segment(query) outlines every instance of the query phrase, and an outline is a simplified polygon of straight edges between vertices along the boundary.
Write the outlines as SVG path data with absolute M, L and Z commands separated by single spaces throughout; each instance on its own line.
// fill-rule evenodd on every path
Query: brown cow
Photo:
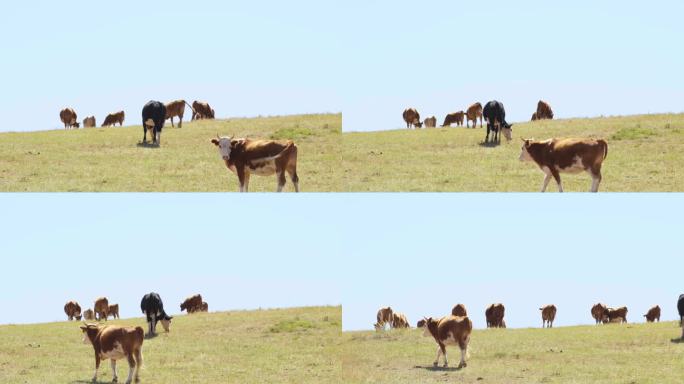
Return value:
M 660 319 L 661 311 L 660 307 L 657 305 L 651 308 L 650 308 L 648 312 L 644 315 L 642 315 L 646 318 L 647 322 L 653 322 L 657 320 L 659 323 Z
M 238 176 L 240 192 L 247 192 L 251 173 L 261 176 L 269 176 L 275 173 L 277 177 L 277 192 L 281 192 L 286 182 L 285 171 L 289 174 L 296 192 L 300 192 L 298 185 L 299 180 L 296 170 L 298 149 L 294 142 L 290 140 L 283 142 L 268 140 L 256 140 L 243 138 L 237 139 L 230 137 L 218 137 L 210 141 L 219 148 L 219 153 L 228 169 Z
M 173 118 L 178 116 L 179 120 L 179 128 L 183 127 L 182 126 L 182 120 L 184 115 L 185 107 L 186 105 L 192 109 L 194 114 L 194 108 L 184 100 L 176 100 L 165 104 L 166 108 L 166 115 L 165 119 L 171 119 L 172 127 L 174 127 Z
M 538 113 L 534 112 L 531 118 L 531 121 L 535 121 L 538 120 L 537 115 L 537 114 Z
M 136 383 L 139 382 L 139 369 L 143 362 L 142 355 L 142 346 L 144 338 L 144 332 L 142 327 L 126 327 L 111 325 L 86 324 L 80 327 L 84 336 L 83 343 L 89 343 L 94 347 L 96 368 L 92 381 L 96 382 L 101 360 L 111 359 L 112 375 L 112 382 L 116 383 L 118 379 L 116 365 L 116 361 L 120 359 L 127 359 L 129 364 L 129 372 L 128 377 L 125 383 L 130 384 L 134 377 Z
M 451 312 L 453 316 L 467 316 L 467 313 L 465 305 L 460 303 L 453 307 L 452 312 Z
M 92 128 L 96 127 L 96 120 L 94 116 L 88 116 L 90 117 L 86 117 L 83 121 L 83 127 L 86 128 Z
M 409 108 L 404 110 L 403 115 L 402 113 L 403 118 L 407 125 L 407 129 L 413 126 L 416 128 L 420 128 L 422 127 L 422 123 L 420 121 L 420 115 L 416 109 L 414 108 Z
M 536 117 L 538 120 L 549 119 L 553 119 L 554 115 L 552 110 L 549 104 L 544 101 L 540 100 L 538 103 L 536 113 Z
M 435 116 L 431 116 L 431 117 L 426 118 L 423 123 L 424 124 L 426 128 L 434 128 L 436 127 L 436 123 L 437 121 Z
M 628 310 L 625 306 L 617 308 L 609 308 L 605 311 L 604 316 L 603 323 L 610 322 L 617 322 L 621 323 L 623 322 L 627 323 L 627 318 L 626 318 Z
M 438 345 L 437 357 L 433 364 L 436 367 L 439 363 L 440 355 L 444 354 L 444 367 L 448 367 L 448 361 L 446 351 L 446 345 L 458 345 L 461 351 L 461 358 L 458 368 L 462 368 L 467 366 L 465 359 L 468 355 L 467 350 L 472 329 L 472 322 L 468 317 L 452 316 L 447 316 L 440 319 L 426 318 L 418 322 L 418 327 L 423 327 L 424 331 L 423 336 L 427 337 L 432 336 Z
M 96 300 L 94 304 L 94 310 L 95 316 L 97 321 L 107 320 L 109 307 L 108 303 L 108 299 L 105 297 L 101 297 L 97 299 Z
M 504 305 L 500 303 L 495 303 L 497 304 L 492 304 L 486 309 L 485 313 L 487 325 L 488 328 L 506 328 L 504 319 L 505 309 Z
M 483 108 L 480 102 L 476 102 L 469 107 L 466 111 L 466 119 L 467 117 L 466 124 L 469 128 L 469 121 L 473 121 L 474 125 L 473 128 L 477 128 L 477 118 L 480 117 L 480 126 L 483 127 Z
M 79 123 L 77 121 L 77 115 L 75 111 L 71 108 L 64 108 L 64 109 L 60 111 L 60 119 L 63 123 L 65 128 L 66 129 L 74 127 L 78 128 L 79 127 Z
M 111 316 L 115 319 L 121 318 L 119 316 L 119 305 L 117 304 L 113 304 L 108 306 L 108 311 L 107 315 L 108 317 Z
M 393 312 L 392 316 L 392 320 L 391 327 L 394 328 L 410 328 L 409 322 L 408 321 L 406 317 L 403 313 Z
M 94 312 L 91 308 L 87 309 L 83 312 L 83 319 L 86 320 L 95 320 L 95 317 Z
M 545 174 L 541 192 L 545 191 L 552 176 L 556 180 L 560 192 L 564 192 L 560 177 L 561 172 L 569 173 L 588 172 L 592 178 L 591 192 L 597 192 L 602 178 L 601 171 L 602 164 L 607 156 L 608 149 L 606 141 L 599 139 L 550 139 L 543 141 L 523 140 L 519 161 L 533 161 Z
M 193 111 L 192 120 L 203 119 L 215 119 L 215 114 L 214 109 L 212 109 L 208 103 L 199 101 L 193 101 L 192 107 Z
M 591 314 L 594 319 L 596 324 L 600 324 L 604 320 L 607 309 L 606 305 L 601 303 L 597 303 L 592 306 L 591 310 Z
M 116 123 L 119 123 L 120 126 L 122 126 L 125 119 L 125 115 L 124 111 L 119 111 L 119 112 L 108 114 L 105 119 L 101 127 L 115 126 Z
M 393 312 L 392 308 L 388 306 L 389 307 L 384 307 L 379 309 L 376 316 L 377 321 L 374 325 L 375 331 L 385 330 L 385 325 L 389 325 L 391 327 L 393 319 Z
M 463 111 L 460 111 L 448 114 L 447 114 L 442 125 L 442 127 L 446 127 L 451 125 L 451 124 L 456 122 L 457 126 L 462 126 L 464 122 L 465 114 Z
M 557 310 L 555 305 L 551 304 L 552 305 L 546 305 L 538 309 L 542 311 L 541 313 L 543 322 L 542 328 L 543 327 L 548 326 L 548 328 L 552 328 L 553 326 L 553 322 L 554 322 Z
M 193 313 L 201 310 L 202 302 L 202 297 L 199 293 L 189 297 L 185 299 L 185 300 L 180 306 L 181 311 L 185 310 L 189 313 Z
M 64 311 L 68 317 L 69 322 L 70 321 L 74 319 L 79 320 L 82 318 L 80 305 L 75 301 L 68 301 L 64 306 Z
M 200 309 L 201 312 L 208 312 L 208 304 L 206 302 L 202 302 Z

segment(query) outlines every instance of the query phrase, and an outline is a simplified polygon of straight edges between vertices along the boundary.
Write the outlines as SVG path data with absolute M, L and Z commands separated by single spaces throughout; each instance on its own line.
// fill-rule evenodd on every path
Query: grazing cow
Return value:
M 231 137 L 218 137 L 210 141 L 218 147 L 220 156 L 224 161 L 227 168 L 238 176 L 240 192 L 247 192 L 251 173 L 261 176 L 270 176 L 275 173 L 277 177 L 277 191 L 281 192 L 286 182 L 285 171 L 289 174 L 296 192 L 300 192 L 298 185 L 299 180 L 296 170 L 298 149 L 294 142 L 290 140 L 284 142 L 269 140 L 235 139 Z
M 563 192 L 560 173 L 578 173 L 584 171 L 588 172 L 592 177 L 591 192 L 597 192 L 602 179 L 601 170 L 602 164 L 607 156 L 608 148 L 606 141 L 599 139 L 550 139 L 543 141 L 536 141 L 524 138 L 519 161 L 533 161 L 545 174 L 541 192 L 545 191 L 552 176 L 558 184 L 559 192 Z
M 88 116 L 90 117 L 86 117 L 83 121 L 83 124 L 84 128 L 92 128 L 96 127 L 96 120 L 94 116 Z
M 79 320 L 82 318 L 80 305 L 75 301 L 68 301 L 64 306 L 64 311 L 68 317 L 69 322 L 70 321 L 74 319 Z
M 95 315 L 93 310 L 89 308 L 83 312 L 83 319 L 86 320 L 95 320 Z
M 457 126 L 462 126 L 464 122 L 465 114 L 463 111 L 458 111 L 458 112 L 447 114 L 442 125 L 442 127 L 446 127 L 451 125 L 451 124 L 456 122 Z
M 158 101 L 148 101 L 143 108 L 142 113 L 143 129 L 144 133 L 143 140 L 143 145 L 147 142 L 146 137 L 148 130 L 149 132 L 154 144 L 159 145 L 161 132 L 165 122 L 166 110 L 166 106 L 162 103 Z
M 412 108 L 409 108 L 404 110 L 403 115 L 402 113 L 403 118 L 407 125 L 407 128 L 411 128 L 409 127 L 413 126 L 416 128 L 421 128 L 422 126 L 421 122 L 420 121 L 420 115 L 416 109 Z
M 472 322 L 468 317 L 452 316 L 447 316 L 437 320 L 430 317 L 419 321 L 418 326 L 424 328 L 423 336 L 427 337 L 432 336 L 438 344 L 437 357 L 433 364 L 438 367 L 440 355 L 444 355 L 444 367 L 448 367 L 448 361 L 446 351 L 446 345 L 458 345 L 461 351 L 461 359 L 458 368 L 463 368 L 467 365 L 465 360 L 468 354 L 467 350 L 472 329 Z
M 212 109 L 208 103 L 204 102 L 197 101 L 193 101 L 192 107 L 193 111 L 192 120 L 203 119 L 215 119 L 215 114 L 214 109 Z
M 485 313 L 487 325 L 488 328 L 506 328 L 504 319 L 505 309 L 504 305 L 500 303 L 495 303 L 497 304 L 492 304 L 486 309 Z
M 206 302 L 202 302 L 200 309 L 201 312 L 208 312 L 208 304 Z
M 551 304 L 552 305 L 546 305 L 538 309 L 542 311 L 541 313 L 543 322 L 542 328 L 543 327 L 548 326 L 548 328 L 552 328 L 554 320 L 555 320 L 556 312 L 557 310 L 555 305 Z
M 469 107 L 466 111 L 466 124 L 469 129 L 470 120 L 474 123 L 473 128 L 477 128 L 477 118 L 480 117 L 480 126 L 483 127 L 483 109 L 482 105 L 478 102 L 476 102 Z
M 531 118 L 531 121 L 535 121 L 538 120 L 537 114 L 538 113 L 534 112 Z
M 493 133 L 493 141 L 500 142 L 500 131 L 506 137 L 507 141 L 510 141 L 512 137 L 512 125 L 507 123 L 505 119 L 505 108 L 501 102 L 495 100 L 487 103 L 483 110 L 483 114 L 484 118 L 487 123 L 487 131 L 485 143 L 489 141 L 489 134 L 491 130 Z
M 96 320 L 101 321 L 103 320 L 107 321 L 109 307 L 108 300 L 106 297 L 101 297 L 97 299 L 96 300 L 94 304 L 94 310 L 96 318 Z
M 591 314 L 594 319 L 596 324 L 599 324 L 604 320 L 607 309 L 606 305 L 601 303 L 597 303 L 591 307 Z
M 657 320 L 659 323 L 660 319 L 661 311 L 660 307 L 657 305 L 648 310 L 648 312 L 644 315 L 642 315 L 646 318 L 647 322 L 653 322 Z
M 117 304 L 113 304 L 108 306 L 108 310 L 107 317 L 112 316 L 112 318 L 116 319 L 120 318 L 119 315 L 119 305 Z
M 79 128 L 79 124 L 77 121 L 77 115 L 75 111 L 71 108 L 64 108 L 64 109 L 60 111 L 60 119 L 64 125 L 65 129 L 66 129 L 73 127 Z
M 108 114 L 105 119 L 101 127 L 115 126 L 116 122 L 117 123 L 121 126 L 122 126 L 125 119 L 125 115 L 124 111 L 118 111 L 120 112 L 112 113 Z
M 192 106 L 184 100 L 176 100 L 165 104 L 166 110 L 165 119 L 171 119 L 172 127 L 174 127 L 173 118 L 177 116 L 179 119 L 179 128 L 182 128 L 182 120 L 184 115 L 185 107 L 186 105 L 192 109 L 194 114 L 195 112 Z
M 465 305 L 460 303 L 453 307 L 452 312 L 451 312 L 453 316 L 467 316 L 467 313 Z
M 160 320 L 165 331 L 169 333 L 172 317 L 167 315 L 164 310 L 162 301 L 158 293 L 152 292 L 143 296 L 140 304 L 142 313 L 146 315 L 146 319 L 148 324 L 148 336 L 151 337 L 156 334 L 156 325 Z
M 388 306 L 389 307 L 384 307 L 379 309 L 376 316 L 377 321 L 374 325 L 376 331 L 384 330 L 386 324 L 391 326 L 393 319 L 393 312 L 392 308 Z
M 614 320 L 620 318 L 621 320 L 620 322 L 627 322 L 627 314 L 628 310 L 625 306 L 618 308 L 607 308 L 604 314 L 604 324 L 608 319 L 608 322 L 618 322 Z
M 181 312 L 185 310 L 189 313 L 193 313 L 200 310 L 202 305 L 202 297 L 200 294 L 196 294 L 187 298 L 186 298 L 184 302 L 180 305 Z
M 409 322 L 408 321 L 406 317 L 403 313 L 393 312 L 392 317 L 391 327 L 394 328 L 410 328 Z
M 536 113 L 536 117 L 538 120 L 549 119 L 553 119 L 554 115 L 552 110 L 549 104 L 544 101 L 540 100 L 538 103 Z
M 95 355 L 95 373 L 92 380 L 94 384 L 96 382 L 101 360 L 111 359 L 112 375 L 112 382 L 116 383 L 118 380 L 116 365 L 116 361 L 124 358 L 128 360 L 129 368 L 129 372 L 128 377 L 125 383 L 130 384 L 134 377 L 136 383 L 139 382 L 139 369 L 143 362 L 142 355 L 142 346 L 144 338 L 144 332 L 142 327 L 126 327 L 111 325 L 86 324 L 80 327 L 84 336 L 83 342 L 87 344 L 89 343 L 94 347 Z
M 423 124 L 424 124 L 426 128 L 435 128 L 437 120 L 435 116 L 432 116 L 425 119 Z

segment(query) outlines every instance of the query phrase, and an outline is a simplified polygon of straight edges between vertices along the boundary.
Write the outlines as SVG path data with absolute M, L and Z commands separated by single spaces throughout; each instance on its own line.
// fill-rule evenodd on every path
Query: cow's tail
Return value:
M 608 146 L 606 141 L 601 139 L 598 140 L 598 141 L 603 148 L 604 149 L 604 153 L 603 157 L 604 161 L 607 157 L 608 151 Z
M 192 110 L 193 114 L 193 116 L 195 115 L 196 111 L 194 109 L 187 101 L 183 100 L 186 105 Z

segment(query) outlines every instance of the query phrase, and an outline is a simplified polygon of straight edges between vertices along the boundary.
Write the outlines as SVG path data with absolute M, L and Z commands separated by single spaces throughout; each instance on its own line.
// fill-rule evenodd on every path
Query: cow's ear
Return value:
M 88 327 L 84 325 L 83 325 L 79 327 L 81 328 L 80 329 L 83 331 L 85 331 Z
M 215 139 L 212 139 L 211 141 L 214 145 L 218 146 L 219 144 L 219 140 Z

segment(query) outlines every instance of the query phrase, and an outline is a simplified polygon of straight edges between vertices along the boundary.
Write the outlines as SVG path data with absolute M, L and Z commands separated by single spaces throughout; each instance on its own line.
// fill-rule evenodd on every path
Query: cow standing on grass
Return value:
M 423 125 L 424 124 L 426 128 L 435 128 L 436 126 L 437 120 L 435 116 L 432 116 L 424 119 Z
M 80 305 L 75 301 L 69 301 L 65 304 L 64 309 L 64 311 L 68 317 L 69 322 L 70 321 L 74 319 L 79 320 L 82 318 Z
M 166 333 L 170 331 L 170 325 L 172 318 L 165 313 L 162 300 L 158 293 L 152 292 L 143 296 L 140 306 L 143 314 L 145 314 L 148 325 L 148 337 L 156 336 L 156 325 L 160 320 Z
M 393 312 L 392 308 L 388 306 L 389 307 L 384 307 L 379 309 L 376 315 L 377 322 L 373 325 L 376 331 L 384 330 L 386 324 L 391 326 L 393 319 Z
M 506 328 L 504 317 L 505 313 L 505 308 L 503 304 L 499 303 L 494 303 L 496 304 L 492 304 L 486 309 L 485 314 L 487 326 L 489 328 Z
M 646 318 L 647 322 L 651 322 L 660 321 L 661 310 L 659 306 L 657 305 L 651 308 L 650 308 L 648 312 L 644 315 L 642 315 Z
M 680 294 L 679 298 L 677 303 L 678 313 L 680 317 L 680 327 L 682 327 L 682 337 L 681 337 L 684 341 L 684 294 Z
M 542 311 L 541 313 L 543 322 L 542 328 L 543 327 L 548 326 L 548 328 L 552 328 L 553 326 L 553 322 L 554 322 L 557 310 L 555 305 L 551 304 L 552 305 L 547 305 L 540 308 L 538 309 Z
M 477 119 L 479 116 L 481 128 L 483 124 L 483 108 L 480 102 L 476 102 L 469 107 L 466 111 L 466 125 L 468 129 L 470 121 L 473 121 L 473 128 L 477 128 Z
M 472 321 L 467 317 L 451 316 L 447 316 L 440 319 L 426 318 L 418 322 L 417 326 L 424 328 L 423 336 L 428 337 L 432 336 L 438 345 L 437 358 L 433 363 L 434 367 L 438 366 L 440 356 L 444 355 L 444 367 L 448 367 L 448 360 L 446 350 L 446 345 L 458 345 L 461 352 L 461 359 L 458 368 L 463 368 L 467 366 L 466 361 L 468 345 L 470 340 L 470 335 L 472 331 Z
M 416 128 L 420 128 L 422 127 L 422 123 L 420 121 L 420 115 L 416 109 L 414 108 L 408 108 L 406 109 L 405 109 L 402 115 L 403 119 L 406 123 L 408 130 L 412 125 Z
M 108 114 L 105 119 L 102 125 L 102 127 L 114 126 L 118 123 L 121 127 L 122 126 L 125 119 L 125 115 L 124 111 L 118 111 L 120 112 L 112 113 Z
M 107 315 L 108 317 L 110 316 L 114 319 L 119 319 L 119 305 L 117 304 L 113 304 L 108 306 L 108 311 Z
M 193 112 L 193 116 L 195 113 L 193 107 L 184 100 L 176 100 L 165 104 L 166 110 L 165 119 L 171 119 L 172 127 L 174 127 L 173 118 L 178 116 L 179 120 L 178 127 L 182 129 L 182 122 L 186 104 Z
M 495 100 L 487 103 L 483 110 L 483 114 L 484 118 L 487 123 L 487 130 L 485 142 L 486 144 L 489 140 L 490 131 L 493 131 L 492 142 L 500 142 L 500 133 L 502 133 L 509 142 L 512 138 L 512 125 L 507 123 L 505 119 L 505 108 L 501 102 Z
M 391 326 L 396 329 L 401 328 L 410 328 L 410 326 L 407 318 L 404 313 L 394 312 L 392 315 L 392 321 Z
M 603 322 L 607 310 L 607 306 L 601 303 L 597 303 L 592 306 L 591 310 L 591 314 L 594 319 L 596 324 L 599 324 Z
M 180 304 L 180 311 L 186 310 L 188 314 L 200 311 L 203 303 L 202 297 L 199 293 L 189 297 L 184 300 L 184 302 Z
M 465 305 L 460 303 L 458 304 L 452 308 L 452 312 L 451 312 L 453 316 L 467 316 L 467 311 Z
M 463 126 L 465 114 L 462 110 L 457 112 L 447 114 L 442 125 L 442 127 L 447 127 L 451 125 L 452 123 L 456 123 L 458 127 L 459 126 Z
M 60 119 L 64 125 L 65 129 L 68 129 L 72 127 L 79 128 L 79 124 L 77 121 L 77 115 L 75 111 L 71 108 L 65 108 L 60 111 Z
M 109 325 L 86 324 L 80 327 L 84 336 L 84 343 L 92 345 L 94 349 L 96 366 L 92 382 L 96 382 L 101 360 L 111 359 L 112 372 L 112 382 L 116 383 L 118 380 L 116 365 L 116 361 L 124 358 L 128 360 L 129 366 L 129 372 L 128 377 L 125 383 L 130 384 L 134 377 L 136 383 L 139 382 L 139 369 L 143 362 L 142 355 L 142 346 L 144 338 L 144 330 L 140 327 L 125 327 Z
M 616 308 L 608 308 L 604 313 L 604 317 L 603 319 L 604 323 L 627 323 L 627 318 L 626 318 L 628 311 L 627 307 L 623 307 Z
M 101 321 L 103 320 L 107 321 L 109 307 L 108 300 L 106 297 L 101 297 L 97 299 L 96 300 L 94 304 L 94 310 L 96 318 L 96 320 Z
M 192 120 L 205 119 L 215 119 L 215 111 L 210 106 L 207 102 L 193 101 L 192 107 L 193 111 Z
M 92 128 L 96 127 L 96 120 L 94 116 L 88 116 L 90 117 L 86 117 L 83 121 L 83 124 L 84 128 Z
M 164 104 L 158 101 L 150 101 L 142 108 L 142 117 L 144 134 L 142 143 L 147 144 L 147 133 L 149 132 L 154 144 L 160 145 L 160 138 L 162 129 L 164 126 L 166 114 L 166 108 Z
M 537 109 L 533 118 L 536 117 L 536 120 L 551 119 L 553 119 L 554 115 L 554 114 L 550 106 L 547 102 L 540 100 L 537 105 Z

